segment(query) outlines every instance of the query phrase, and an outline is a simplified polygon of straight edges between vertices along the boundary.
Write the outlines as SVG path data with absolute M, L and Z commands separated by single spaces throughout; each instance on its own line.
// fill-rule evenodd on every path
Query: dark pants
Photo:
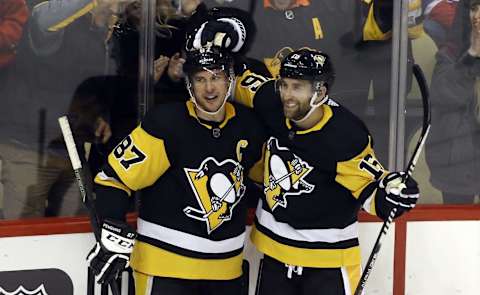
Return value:
M 249 267 L 248 263 L 245 259 L 243 265 L 243 274 L 241 277 L 231 280 L 193 280 L 162 277 L 153 277 L 153 280 L 150 295 L 248 295 L 249 277 Z M 144 290 L 136 290 L 142 294 L 146 294 Z
M 341 268 L 303 268 L 301 275 L 293 271 L 291 279 L 287 277 L 288 267 L 283 263 L 268 256 L 265 256 L 260 265 L 259 276 L 257 283 L 256 295 L 268 295 L 272 294 L 279 295 L 350 295 L 350 290 L 345 291 L 344 279 Z
M 228 294 L 235 295 L 243 295 L 242 291 L 243 289 L 242 278 L 226 281 L 200 280 L 190 280 L 170 278 L 154 277 L 151 295 L 162 295 L 166 294 L 171 295 L 224 295 Z

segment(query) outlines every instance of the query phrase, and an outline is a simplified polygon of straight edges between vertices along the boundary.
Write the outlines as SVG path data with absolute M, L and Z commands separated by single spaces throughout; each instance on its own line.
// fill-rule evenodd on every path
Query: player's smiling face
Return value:
M 228 78 L 224 71 L 220 69 L 215 69 L 211 70 L 203 70 L 196 73 L 191 77 L 193 89 L 196 101 L 200 108 L 208 112 L 215 112 L 220 109 L 224 101 L 228 91 L 229 83 Z
M 289 119 L 298 120 L 302 119 L 308 112 L 311 108 L 310 101 L 313 95 L 312 86 L 311 82 L 306 80 L 302 80 L 289 78 L 281 78 L 279 82 L 279 87 L 281 99 L 283 106 L 284 115 Z

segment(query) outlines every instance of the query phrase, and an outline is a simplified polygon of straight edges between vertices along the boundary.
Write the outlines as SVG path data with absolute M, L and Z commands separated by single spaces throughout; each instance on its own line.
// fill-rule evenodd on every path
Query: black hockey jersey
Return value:
M 349 111 L 330 99 L 322 106 L 324 113 L 322 120 L 308 130 L 298 130 L 283 114 L 282 103 L 274 88 L 274 81 L 264 79 L 247 71 L 240 79 L 239 87 L 236 91 L 236 99 L 254 108 L 265 124 L 270 137 L 264 149 L 264 196 L 257 208 L 255 221 L 251 236 L 252 241 L 260 251 L 284 263 L 307 267 L 337 267 L 360 264 L 357 213 L 362 206 L 372 214 L 376 214 L 375 194 L 378 179 L 383 176 L 386 172 L 375 156 L 372 146 L 372 139 L 364 123 Z
M 246 212 L 245 188 L 243 176 L 261 157 L 261 151 L 264 138 L 261 126 L 252 111 L 240 105 L 226 103 L 226 119 L 217 125 L 200 120 L 196 115 L 193 102 L 160 105 L 148 114 L 142 124 L 121 142 L 108 157 L 108 164 L 104 171 L 96 176 L 95 182 L 100 185 L 112 187 L 111 191 L 117 193 L 119 198 L 132 191 L 142 190 L 137 224 L 138 236 L 131 258 L 131 265 L 135 270 L 149 275 L 189 279 L 229 280 L 240 276 L 245 234 Z

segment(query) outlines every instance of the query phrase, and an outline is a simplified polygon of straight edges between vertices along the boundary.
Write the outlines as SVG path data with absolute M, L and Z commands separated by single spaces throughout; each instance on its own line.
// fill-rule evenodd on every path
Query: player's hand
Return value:
M 240 180 L 243 172 L 243 167 L 241 165 L 237 165 L 234 169 L 233 173 L 237 179 L 237 181 Z
M 300 162 L 298 158 L 294 158 L 296 159 L 292 160 L 291 164 L 293 167 L 294 172 L 297 176 L 298 175 L 302 172 L 303 168 L 301 163 Z
M 396 217 L 414 208 L 419 198 L 419 190 L 417 182 L 410 176 L 404 184 L 403 180 L 406 172 L 391 172 L 381 179 L 378 186 L 377 197 L 377 213 L 382 219 L 386 220 L 390 211 L 394 208 L 397 208 L 397 212 L 395 216 Z
M 187 42 L 187 49 L 199 49 L 208 44 L 226 49 L 232 52 L 237 52 L 241 50 L 246 40 L 246 30 L 244 24 L 237 18 L 229 17 L 231 18 L 220 18 L 216 20 L 212 20 L 205 22 L 198 28 L 194 34 Z
M 212 210 L 215 212 L 219 211 L 222 205 L 222 202 L 220 198 L 215 196 L 211 198 Z
M 277 187 L 277 182 L 275 178 L 275 176 L 274 178 L 271 174 L 269 177 L 269 186 L 270 190 L 274 191 L 273 190 Z
M 108 283 L 116 279 L 121 272 L 129 266 L 130 257 L 133 247 L 136 235 L 136 233 L 127 223 L 106 219 L 102 225 L 101 236 L 101 241 L 97 242 L 96 244 L 87 256 L 87 262 L 97 278 L 97 283 Z

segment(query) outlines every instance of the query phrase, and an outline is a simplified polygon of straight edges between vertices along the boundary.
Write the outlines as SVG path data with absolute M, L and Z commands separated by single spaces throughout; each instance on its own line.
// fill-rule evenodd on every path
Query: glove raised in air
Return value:
M 246 39 L 246 30 L 244 24 L 239 19 L 232 17 L 215 19 L 203 23 L 187 41 L 187 49 L 191 50 L 194 49 L 199 49 L 208 44 L 212 44 L 214 46 L 220 47 L 235 53 L 240 51 L 244 46 Z
M 129 225 L 123 222 L 106 219 L 103 223 L 101 233 L 101 240 L 96 243 L 96 244 L 87 256 L 87 262 L 97 278 L 98 283 L 108 283 L 111 281 L 116 279 L 121 272 L 129 266 L 130 256 L 135 241 L 136 233 Z

